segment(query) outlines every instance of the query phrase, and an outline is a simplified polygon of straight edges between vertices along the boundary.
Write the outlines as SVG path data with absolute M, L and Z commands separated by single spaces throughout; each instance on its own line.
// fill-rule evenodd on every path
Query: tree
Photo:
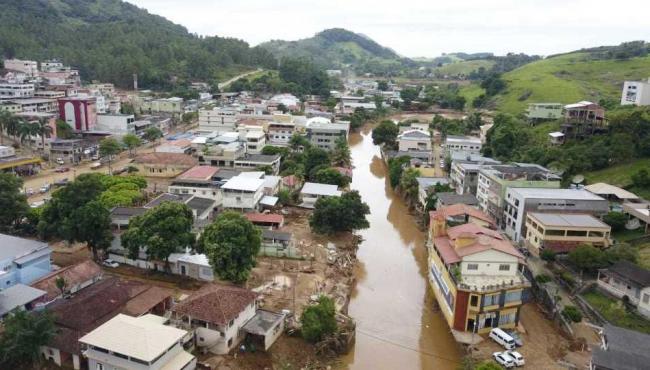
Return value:
M 145 130 L 144 134 L 144 138 L 149 141 L 151 142 L 155 142 L 159 141 L 159 139 L 163 137 L 163 133 L 162 132 L 159 128 L 155 127 L 150 127 Z M 155 145 L 154 147 L 154 153 L 155 151 Z
M 7 129 L 9 122 L 12 118 L 12 114 L 8 110 L 2 109 L 0 109 L 0 145 L 4 145 L 4 133 Z
M 136 151 L 138 146 L 142 145 L 142 140 L 137 136 L 133 134 L 126 134 L 122 139 L 122 141 L 129 151 L 129 155 L 132 156 L 134 155 Z
M 39 118 L 37 122 L 35 122 L 35 130 L 40 137 L 42 146 L 41 148 L 44 154 L 45 150 L 45 140 L 46 138 L 50 138 L 53 131 L 51 127 L 47 118 Z
M 135 109 L 133 105 L 133 104 L 126 102 L 122 102 L 120 105 L 120 113 L 123 114 L 130 114 L 135 115 Z
M 136 259 L 142 249 L 144 249 L 149 259 L 165 261 L 165 268 L 169 270 L 169 263 L 168 259 L 171 254 L 182 251 L 186 248 L 192 248 L 195 243 L 195 236 L 192 231 L 194 217 L 191 209 L 183 203 L 163 202 L 162 204 L 142 214 L 131 219 L 129 223 L 129 228 L 122 236 L 122 244 L 127 249 L 130 258 Z
M 72 128 L 64 121 L 60 119 L 56 119 L 56 135 L 58 138 L 65 139 L 70 139 L 74 136 Z
M 320 234 L 332 234 L 338 232 L 347 232 L 370 227 L 366 217 L 370 212 L 368 205 L 362 201 L 360 194 L 356 191 L 351 191 L 344 194 L 340 197 L 324 197 L 317 200 L 315 204 L 315 208 L 310 218 L 309 223 L 313 231 Z
M 6 231 L 13 227 L 17 227 L 20 223 L 23 217 L 28 213 L 29 209 L 26 196 L 20 192 L 23 185 L 23 180 L 14 175 L 9 173 L 0 173 L 0 229 Z
M 70 218 L 67 219 L 68 223 L 67 228 L 73 232 L 71 240 L 87 243 L 87 247 L 92 251 L 94 259 L 98 260 L 100 250 L 105 250 L 109 248 L 113 237 L 110 228 L 111 223 L 110 212 L 103 205 L 100 201 L 90 201 L 82 207 L 75 210 Z
M 631 178 L 633 185 L 634 186 L 640 188 L 645 188 L 650 187 L 650 174 L 647 169 L 642 169 L 632 175 Z
M 328 152 L 323 149 L 316 147 L 311 147 L 305 150 L 304 157 L 304 170 L 306 174 L 310 175 L 313 169 L 318 166 L 329 166 L 330 162 L 329 156 Z
M 604 253 L 599 249 L 591 245 L 581 245 L 569 252 L 567 260 L 578 269 L 588 271 L 595 271 L 600 268 L 605 267 L 607 263 Z
M 61 293 L 62 297 L 65 293 L 65 291 L 67 284 L 67 283 L 63 276 L 58 276 L 55 280 L 55 284 L 57 288 Z
M 35 312 L 31 313 L 24 310 L 15 310 L 6 317 L 3 322 L 4 329 L 2 337 L 0 339 L 0 368 L 7 369 L 14 369 L 20 366 L 28 365 L 39 359 L 41 345 L 42 346 L 49 344 L 55 334 L 54 318 L 46 312 Z
M 404 169 L 409 162 L 410 164 L 410 157 L 406 156 L 401 156 L 399 157 L 391 158 L 388 160 L 389 170 L 389 180 L 392 187 L 394 188 L 398 186 Z
M 231 211 L 226 211 L 217 217 L 214 223 L 210 225 L 205 229 L 198 242 L 198 247 L 207 255 L 211 265 L 219 278 L 239 283 L 247 280 L 251 269 L 255 266 L 255 259 L 261 247 L 261 231 L 242 215 Z
M 373 129 L 372 134 L 373 144 L 378 145 L 384 145 L 391 149 L 396 149 L 397 145 L 397 137 L 399 133 L 399 127 L 393 121 L 389 120 L 383 120 L 378 126 Z
M 300 149 L 301 147 L 306 149 L 311 146 L 309 140 L 305 137 L 297 133 L 294 133 L 291 138 L 289 142 L 289 145 L 291 149 L 295 151 Z
M 385 80 L 378 80 L 377 83 L 377 88 L 381 91 L 387 91 L 388 89 L 388 82 Z
M 349 167 L 351 164 L 351 154 L 349 146 L 347 140 L 343 137 L 339 137 L 335 142 L 335 146 L 331 153 L 331 160 L 333 165 L 338 166 Z
M 627 217 L 624 213 L 620 212 L 610 212 L 603 217 L 603 221 L 611 227 L 613 232 L 621 231 L 625 229 L 625 225 L 627 222 Z
M 101 140 L 99 146 L 99 152 L 100 156 L 107 158 L 109 167 L 109 174 L 112 174 L 111 164 L 114 156 L 120 152 L 121 147 L 117 140 L 111 137 L 108 137 Z
M 418 98 L 419 93 L 419 89 L 413 88 L 404 88 L 400 93 L 400 97 L 401 97 L 404 103 L 405 108 L 408 109 L 411 107 L 412 102 Z
M 31 147 L 31 137 L 38 135 L 38 131 L 39 129 L 36 123 L 28 122 L 20 119 L 17 131 L 18 135 L 20 138 L 21 143 L 27 142 L 29 147 Z
M 412 204 L 417 202 L 419 193 L 419 184 L 416 178 L 420 176 L 420 171 L 415 168 L 406 168 L 402 173 L 399 183 L 400 190 L 402 194 L 408 202 Z
M 566 305 L 563 309 L 561 313 L 567 319 L 573 322 L 578 323 L 582 321 L 582 315 L 579 309 L 575 306 L 571 305 Z
M 540 254 L 540 258 L 545 261 L 547 262 L 551 262 L 555 261 L 556 257 L 556 253 L 553 250 L 549 249 L 543 249 Z
M 333 168 L 324 168 L 319 170 L 318 170 L 312 180 L 318 183 L 336 185 L 340 187 L 344 187 L 348 185 L 350 181 L 349 177 L 342 174 L 337 170 Z
M 476 370 L 502 370 L 501 366 L 491 361 L 484 361 L 476 366 L 475 369 Z
M 310 306 L 304 309 L 300 319 L 301 325 L 301 333 L 304 339 L 310 342 L 314 343 L 318 342 L 328 335 L 336 332 L 337 328 L 336 314 L 334 302 L 332 299 L 326 296 L 320 296 L 316 305 Z

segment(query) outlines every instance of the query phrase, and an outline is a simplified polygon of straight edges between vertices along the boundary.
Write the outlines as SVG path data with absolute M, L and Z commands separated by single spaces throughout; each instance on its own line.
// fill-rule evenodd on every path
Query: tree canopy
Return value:
M 315 343 L 321 340 L 327 335 L 334 333 L 337 329 L 337 323 L 335 315 L 336 314 L 335 310 L 334 301 L 330 298 L 326 296 L 320 296 L 316 305 L 305 308 L 300 318 L 302 335 L 305 340 Z
M 340 197 L 325 197 L 321 198 L 316 201 L 314 211 L 310 218 L 309 224 L 313 231 L 320 234 L 330 234 L 338 232 L 352 231 L 360 229 L 368 228 L 369 224 L 366 217 L 370 212 L 369 206 L 363 202 L 358 191 L 351 191 L 344 194 Z
M 31 364 L 39 358 L 40 352 L 40 347 L 49 344 L 55 334 L 55 329 L 53 317 L 47 313 L 28 312 L 24 310 L 15 310 L 3 319 L 3 325 L 4 329 L 0 341 L 0 367 L 4 369 L 13 369 Z
M 26 196 L 20 192 L 23 186 L 23 180 L 13 174 L 7 173 L 0 173 L 0 230 L 6 231 L 17 226 L 25 215 L 28 213 L 29 209 Z
M 399 133 L 399 127 L 393 121 L 389 120 L 384 120 L 378 125 L 373 129 L 372 134 L 373 144 L 378 145 L 385 145 L 391 149 L 397 149 L 397 137 Z

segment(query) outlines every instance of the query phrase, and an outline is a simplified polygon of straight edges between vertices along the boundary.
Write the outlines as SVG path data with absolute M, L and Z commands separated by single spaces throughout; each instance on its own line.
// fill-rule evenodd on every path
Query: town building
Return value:
M 428 244 L 429 252 L 429 280 L 444 317 L 452 331 L 476 333 L 485 333 L 496 327 L 504 329 L 515 328 L 520 320 L 519 311 L 525 300 L 525 290 L 531 286 L 522 273 L 525 258 L 498 232 L 470 223 L 452 227 L 447 227 L 445 216 L 441 214 L 431 213 L 431 221 L 430 240 Z
M 22 73 L 29 77 L 33 77 L 38 76 L 38 65 L 36 61 L 25 60 L 15 59 L 4 59 L 4 68 L 8 70 L 21 72 Z
M 20 112 L 41 113 L 58 113 L 58 105 L 57 100 L 53 99 L 39 98 L 25 98 L 21 99 L 10 100 L 11 104 L 12 103 L 20 106 L 19 110 Z
M 67 97 L 58 99 L 59 111 L 59 117 L 75 130 L 80 131 L 94 131 L 97 120 L 96 101 L 95 97 Z
M 556 175 L 549 170 L 536 164 L 518 163 L 504 165 L 495 165 L 479 169 L 476 194 L 479 201 L 481 210 L 494 218 L 501 227 L 504 227 L 503 211 L 505 204 L 504 198 L 507 189 L 512 187 L 521 188 L 545 188 L 558 189 L 561 185 L 561 177 Z
M 644 230 L 646 234 L 650 233 L 650 202 L 645 201 L 635 203 L 631 202 L 627 202 L 622 205 L 623 212 L 627 214 L 630 218 L 630 222 L 638 222 L 639 227 Z
M 163 98 L 141 97 L 137 97 L 134 101 L 134 106 L 137 111 L 142 114 L 148 114 L 161 113 L 181 115 L 184 113 L 184 104 L 183 99 L 179 97 Z
M 76 164 L 80 162 L 83 155 L 83 151 L 87 144 L 83 139 L 67 139 L 55 138 L 48 143 L 49 150 L 48 150 L 50 160 L 61 158 L 64 162 Z
M 0 100 L 22 99 L 29 98 L 34 96 L 35 89 L 34 84 L 30 83 L 14 82 L 0 82 Z
M 268 140 L 269 145 L 282 146 L 288 146 L 295 129 L 295 123 L 291 122 L 278 122 L 274 121 L 269 123 L 267 128 Z
M 237 118 L 238 110 L 231 108 L 224 108 L 219 107 L 211 109 L 199 109 L 199 131 L 218 132 L 229 132 L 234 131 L 237 125 Z
M 650 361 L 650 335 L 644 334 L 638 331 L 626 329 L 614 326 L 610 324 L 605 324 L 601 332 L 601 345 L 592 347 L 592 356 L 589 365 L 589 370 L 635 370 L 647 368 Z
M 556 189 L 534 188 L 508 188 L 506 191 L 503 220 L 505 223 L 505 232 L 511 239 L 517 242 L 527 235 L 525 220 L 529 212 L 558 213 L 578 213 L 594 215 L 598 217 L 606 214 L 609 210 L 609 203 L 604 199 L 583 189 Z
M 417 130 L 416 128 L 412 130 L 408 130 L 399 135 L 397 139 L 399 151 L 409 151 L 413 150 L 418 151 L 430 151 L 432 146 L 431 142 L 431 138 L 430 134 L 426 131 Z
M 308 120 L 306 128 L 307 133 L 307 137 L 311 144 L 316 147 L 330 151 L 335 148 L 336 142 L 338 139 L 347 140 L 349 129 L 349 123 L 332 123 L 325 119 L 319 117 L 315 117 Z
M 416 179 L 418 183 L 418 197 L 419 205 L 424 208 L 426 205 L 427 199 L 432 192 L 434 192 L 435 185 L 448 185 L 449 183 L 448 178 L 434 177 L 418 177 Z
M 139 174 L 146 177 L 175 177 L 196 165 L 197 161 L 191 156 L 185 154 L 169 153 L 154 153 L 139 154 L 133 161 L 134 166 L 139 169 Z
M 300 192 L 300 196 L 301 202 L 300 206 L 306 208 L 314 208 L 316 201 L 321 198 L 326 197 L 339 197 L 342 195 L 342 191 L 338 190 L 338 187 L 335 185 L 306 182 L 303 186 Z
M 610 246 L 611 227 L 591 215 L 577 214 L 547 213 L 529 212 L 526 221 L 526 228 L 525 243 L 529 251 L 538 257 L 543 250 L 548 250 L 558 253 L 568 253 L 580 245 L 585 244 L 590 244 L 597 247 L 606 248 Z
M 557 120 L 562 118 L 563 114 L 564 106 L 560 103 L 533 103 L 529 104 L 526 112 L 526 116 L 529 121 L 534 122 L 539 122 L 547 120 Z
M 597 287 L 610 295 L 612 295 L 636 307 L 640 314 L 650 319 L 650 271 L 635 264 L 627 261 L 619 261 L 612 266 L 599 270 L 597 280 Z
M 266 134 L 261 128 L 257 130 L 250 130 L 245 134 L 246 148 L 247 153 L 254 154 L 260 154 L 263 148 L 266 144 Z
M 446 156 L 451 156 L 451 152 L 460 151 L 465 152 L 471 154 L 480 154 L 481 149 L 482 145 L 480 138 L 473 137 L 467 136 L 460 136 L 448 135 L 445 140 L 443 147 L 444 147 Z
M 227 209 L 248 210 L 254 210 L 258 209 L 259 203 L 263 196 L 264 184 L 264 180 L 262 179 L 239 175 L 230 179 L 221 187 L 223 195 L 222 207 Z
M 129 134 L 136 134 L 135 123 L 135 116 L 131 114 L 114 114 L 98 114 L 95 129 L 99 131 L 104 131 L 119 137 Z
M 41 300 L 46 294 L 46 292 L 23 284 L 16 284 L 4 289 L 0 290 L 0 322 L 14 310 L 24 310 L 29 311 L 35 308 L 39 300 Z
M 140 317 L 133 317 L 123 314 L 119 314 L 79 339 L 83 349 L 83 354 L 88 362 L 88 368 L 102 370 L 107 369 L 150 370 L 194 370 L 196 366 L 196 357 L 185 351 L 183 346 L 189 334 L 184 330 L 165 325 L 166 318 L 154 315 L 147 315 Z
M 270 229 L 268 230 L 278 229 L 284 226 L 284 218 L 281 214 L 265 213 L 257 213 L 253 212 L 251 213 L 246 213 L 244 216 L 254 225 L 264 229 Z
M 191 168 L 174 179 L 168 188 L 169 193 L 178 194 L 189 194 L 214 199 L 219 206 L 222 201 L 222 196 L 220 188 L 225 182 L 219 175 L 222 171 L 218 167 L 208 166 L 196 166 Z M 234 173 L 227 178 L 230 179 Z
M 650 78 L 646 81 L 625 81 L 623 87 L 620 104 L 623 105 L 628 105 L 645 106 L 650 105 Z
M 565 105 L 564 121 L 561 125 L 561 131 L 568 138 L 584 138 L 594 134 L 606 132 L 608 128 L 605 116 L 605 109 L 598 104 L 587 101 L 581 101 L 574 104 Z
M 470 223 L 483 227 L 493 229 L 496 227 L 495 220 L 486 214 L 476 208 L 466 204 L 459 203 L 438 208 L 432 213 L 432 217 L 437 216 L 443 217 L 448 225 L 458 225 Z
M 46 303 L 51 302 L 64 296 L 62 295 L 74 294 L 83 289 L 101 280 L 103 276 L 103 272 L 100 266 L 91 260 L 86 260 L 79 263 L 61 268 L 33 282 L 31 286 L 45 292 Z M 62 279 L 66 282 L 63 291 L 58 288 L 56 283 L 57 279 Z
M 47 243 L 21 238 L 4 234 L 0 234 L 0 284 L 1 290 L 17 284 L 21 284 L 28 285 L 49 273 L 52 269 L 50 259 L 51 253 L 51 249 Z
M 436 208 L 437 209 L 441 207 L 449 206 L 455 204 L 464 204 L 478 209 L 478 200 L 474 195 L 470 194 L 458 194 L 454 192 L 441 192 L 436 194 L 437 197 Z
M 611 203 L 620 204 L 627 202 L 638 202 L 641 200 L 637 195 L 619 187 L 605 183 L 596 183 L 585 186 L 584 189 L 604 198 L 610 201 Z

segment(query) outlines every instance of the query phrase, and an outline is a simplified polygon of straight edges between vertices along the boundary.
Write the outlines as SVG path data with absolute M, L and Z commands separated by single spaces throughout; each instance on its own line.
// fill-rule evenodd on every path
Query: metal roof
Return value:
M 47 294 L 45 291 L 21 284 L 17 284 L 1 291 L 0 292 L 0 317 L 3 316 L 14 309 L 29 303 Z
M 570 227 L 606 228 L 610 229 L 611 227 L 593 216 L 586 214 L 574 214 L 552 213 L 544 213 L 532 212 L 528 214 L 533 218 L 537 220 L 545 226 Z
M 227 181 L 222 187 L 222 189 L 232 190 L 249 191 L 255 192 L 262 187 L 264 183 L 264 179 L 253 178 L 242 176 L 241 175 L 232 178 Z
M 327 196 L 341 196 L 342 192 L 337 189 L 339 188 L 335 185 L 316 183 L 310 182 L 306 182 L 300 192 L 302 194 L 320 195 Z
M 48 253 L 50 250 L 47 243 L 12 236 L 4 234 L 0 234 L 0 260 L 11 259 L 13 260 L 28 257 L 34 253 L 41 250 L 47 249 Z

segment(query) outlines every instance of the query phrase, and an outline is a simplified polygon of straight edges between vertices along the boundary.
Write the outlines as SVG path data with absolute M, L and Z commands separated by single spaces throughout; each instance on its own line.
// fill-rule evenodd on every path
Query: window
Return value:
M 500 264 L 499 267 L 499 271 L 510 271 L 510 264 Z
M 476 263 L 471 263 L 467 265 L 467 270 L 478 270 L 478 264 Z
M 470 298 L 470 305 L 474 307 L 478 306 L 478 296 L 474 295 L 473 294 Z
M 487 306 L 498 305 L 499 301 L 499 294 L 494 294 L 490 295 L 485 295 L 483 301 L 483 306 Z
M 521 301 L 522 299 L 522 291 L 520 290 L 516 291 L 511 291 L 506 293 L 505 296 L 505 301 L 506 303 L 511 302 Z
M 100 363 L 97 363 L 96 366 L 96 370 L 105 370 L 104 365 Z

